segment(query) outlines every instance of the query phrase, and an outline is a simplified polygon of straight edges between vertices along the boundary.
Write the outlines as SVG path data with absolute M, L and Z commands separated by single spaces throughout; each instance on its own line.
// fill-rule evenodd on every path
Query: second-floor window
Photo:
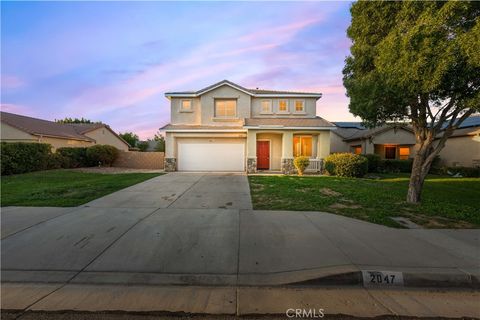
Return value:
M 215 117 L 220 118 L 232 118 L 236 117 L 236 100 L 234 99 L 216 99 L 215 102 Z
M 278 109 L 279 112 L 288 112 L 288 100 L 279 100 Z
M 191 111 L 192 107 L 192 101 L 190 100 L 182 100 L 181 103 L 181 111 Z
M 262 100 L 261 105 L 261 113 L 272 113 L 272 101 L 270 100 Z
M 294 104 L 295 110 L 295 112 L 299 113 L 303 113 L 305 111 L 304 100 L 295 100 Z

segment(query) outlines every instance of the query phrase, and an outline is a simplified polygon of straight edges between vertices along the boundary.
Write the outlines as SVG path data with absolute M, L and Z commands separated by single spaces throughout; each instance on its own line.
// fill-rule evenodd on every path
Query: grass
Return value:
M 159 175 L 159 173 L 136 173 L 114 174 L 87 173 L 75 171 L 60 170 L 52 170 L 7 176 L 3 176 L 1 180 L 1 206 L 47 206 L 62 207 L 77 206 L 124 188 L 141 182 Z
M 422 195 L 422 203 L 418 205 L 409 204 L 405 201 L 409 178 L 408 174 L 398 174 L 396 175 L 379 175 L 381 179 L 327 177 L 267 176 L 250 176 L 249 179 L 254 209 L 283 210 L 316 211 L 330 212 L 389 226 L 400 227 L 398 223 L 389 218 L 399 216 L 406 217 L 416 223 L 428 228 L 472 228 L 480 226 L 480 178 L 456 178 L 436 176 L 427 176 Z

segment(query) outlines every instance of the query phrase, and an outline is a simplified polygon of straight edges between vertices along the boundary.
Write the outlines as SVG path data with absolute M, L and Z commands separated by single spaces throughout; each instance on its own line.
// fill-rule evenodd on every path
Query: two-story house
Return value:
M 166 134 L 165 171 L 246 171 L 250 173 L 266 170 L 280 171 L 288 175 L 294 171 L 293 160 L 295 156 L 308 156 L 311 160 L 311 168 L 319 169 L 323 158 L 330 154 L 330 130 L 336 126 L 316 115 L 316 101 L 321 97 L 321 93 L 317 93 L 248 89 L 227 80 L 225 80 L 197 91 L 171 92 L 164 94 L 171 102 L 171 123 L 163 128 Z

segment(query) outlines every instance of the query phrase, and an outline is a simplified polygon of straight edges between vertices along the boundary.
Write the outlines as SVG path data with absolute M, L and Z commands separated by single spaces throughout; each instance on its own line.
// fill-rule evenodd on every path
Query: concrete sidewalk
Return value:
M 428 290 L 408 289 L 398 290 L 357 288 L 353 287 L 333 288 L 289 288 L 221 287 L 155 286 L 68 285 L 60 286 L 49 284 L 9 284 L 2 285 L 2 311 L 12 310 L 25 312 L 25 316 L 39 311 L 55 312 L 64 311 L 111 312 L 140 312 L 144 314 L 165 313 L 225 315 L 280 315 L 286 318 L 286 311 L 293 315 L 298 309 L 311 314 L 344 315 L 359 317 L 400 316 L 427 317 L 448 317 L 455 318 L 464 317 L 479 318 L 480 308 L 478 304 L 480 293 L 468 290 Z

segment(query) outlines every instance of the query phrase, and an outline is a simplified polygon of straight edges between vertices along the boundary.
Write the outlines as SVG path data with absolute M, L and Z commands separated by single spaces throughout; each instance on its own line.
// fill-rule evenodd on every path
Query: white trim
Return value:
M 296 94 L 254 94 L 255 97 L 273 97 L 271 98 L 277 97 L 281 98 L 286 97 L 298 97 L 302 98 L 306 97 L 317 98 L 321 98 L 322 96 L 322 94 L 305 94 L 300 93 Z
M 248 93 L 243 90 L 237 89 L 249 95 L 254 97 L 265 98 L 296 98 L 294 97 L 301 98 L 317 98 L 317 99 L 322 97 L 322 94 L 256 94 Z M 211 90 L 199 93 L 165 93 L 166 98 L 173 97 L 197 97 L 209 91 Z
M 334 130 L 334 127 L 324 127 L 320 126 L 316 127 L 294 127 L 276 126 L 244 126 L 245 129 L 265 129 L 270 130 L 268 129 L 274 130 L 283 129 L 306 130 Z
M 269 143 L 269 166 L 268 170 L 272 170 L 272 144 L 271 139 L 266 138 L 264 139 L 258 139 L 255 141 L 268 141 Z M 257 163 L 257 170 L 259 170 L 258 167 L 258 160 Z M 258 153 L 256 158 L 258 159 Z M 261 168 L 260 170 L 262 170 Z M 264 168 L 263 170 L 265 170 Z
M 247 130 L 245 129 L 201 129 L 166 129 L 165 132 L 195 132 L 199 133 L 206 132 L 204 133 L 219 132 L 247 132 Z

